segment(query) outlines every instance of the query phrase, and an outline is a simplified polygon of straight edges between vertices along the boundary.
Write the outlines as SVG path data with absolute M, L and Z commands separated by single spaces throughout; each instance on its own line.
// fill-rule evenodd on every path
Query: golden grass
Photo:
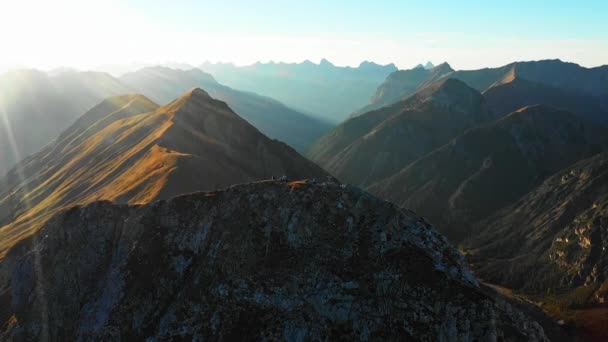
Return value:
M 52 173 L 39 176 L 36 182 L 31 182 L 31 190 L 21 198 L 21 203 L 29 203 L 29 208 L 19 215 L 12 223 L 0 228 L 0 261 L 15 243 L 31 235 L 59 210 L 76 205 L 83 205 L 99 200 L 106 200 L 134 204 L 142 204 L 156 200 L 171 174 L 175 171 L 178 159 L 187 155 L 161 147 L 158 140 L 173 124 L 173 119 L 178 105 L 173 103 L 170 108 L 160 108 L 153 112 L 136 115 L 115 121 L 77 144 L 66 147 L 61 156 L 64 160 L 55 160 L 39 167 Z

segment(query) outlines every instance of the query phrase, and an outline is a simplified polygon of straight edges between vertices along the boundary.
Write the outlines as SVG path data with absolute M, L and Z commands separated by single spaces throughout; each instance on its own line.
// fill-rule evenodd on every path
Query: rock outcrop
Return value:
M 464 243 L 477 270 L 484 279 L 530 293 L 566 293 L 578 288 L 587 288 L 587 297 L 579 296 L 579 305 L 608 303 L 608 273 L 608 189 L 608 153 L 603 153 L 582 161 L 555 174 L 515 203 L 492 216 L 478 225 L 481 232 Z
M 140 206 L 118 205 L 103 201 L 69 209 L 56 216 L 37 232 L 14 247 L 0 265 L 0 339 L 27 340 L 227 340 L 240 339 L 269 340 L 413 340 L 436 341 L 545 341 L 546 337 L 540 325 L 502 299 L 493 298 L 482 291 L 458 252 L 422 218 L 352 187 L 329 183 L 300 183 L 265 182 L 234 186 L 222 191 L 191 194 Z

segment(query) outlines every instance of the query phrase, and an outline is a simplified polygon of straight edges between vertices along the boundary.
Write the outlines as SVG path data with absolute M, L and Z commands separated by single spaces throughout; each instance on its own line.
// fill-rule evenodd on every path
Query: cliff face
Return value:
M 503 209 L 479 224 L 480 232 L 463 243 L 469 251 L 471 259 L 480 276 L 489 281 L 532 293 L 567 293 L 579 288 L 587 288 L 587 296 L 579 296 L 578 305 L 601 304 L 608 302 L 608 253 L 606 249 L 608 241 L 608 153 L 604 152 L 591 158 L 586 159 L 553 175 L 514 204 Z M 517 266 L 512 265 L 512 260 L 517 260 Z
M 140 206 L 117 205 L 102 201 L 68 210 L 56 216 L 37 232 L 14 247 L 0 265 L 0 339 L 29 340 L 119 340 L 212 339 L 327 340 L 414 339 L 440 341 L 505 340 L 547 340 L 540 326 L 503 300 L 492 298 L 482 292 L 457 251 L 423 219 L 355 188 L 329 184 L 263 182 L 236 186 L 217 192 L 192 194 Z

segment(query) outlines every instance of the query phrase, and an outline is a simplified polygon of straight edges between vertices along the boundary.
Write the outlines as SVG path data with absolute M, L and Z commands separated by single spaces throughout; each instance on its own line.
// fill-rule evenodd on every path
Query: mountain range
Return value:
M 553 60 L 533 62 L 516 62 L 500 68 L 455 72 L 446 63 L 427 71 L 421 68 L 395 72 L 380 86 L 372 103 L 334 129 L 316 143 L 309 154 L 312 159 L 341 179 L 364 187 L 372 193 L 425 216 L 465 252 L 482 280 L 511 289 L 500 293 L 531 301 L 587 339 L 597 339 L 608 334 L 604 324 L 608 274 L 603 251 L 608 247 L 603 236 L 604 161 L 608 140 L 607 84 L 606 67 L 584 68 L 574 64 Z M 442 112 L 428 109 L 443 108 Z
M 163 67 L 148 67 L 121 76 L 119 80 L 138 93 L 144 94 L 159 103 L 167 103 L 192 88 L 199 87 L 203 89 L 213 97 L 227 103 L 236 112 L 262 132 L 270 137 L 283 141 L 303 153 L 308 150 L 311 144 L 333 127 L 326 120 L 316 119 L 308 115 L 296 111 L 273 99 L 248 92 L 233 89 L 216 82 L 213 76 L 198 69 L 182 70 Z
M 316 165 L 302 157 L 292 148 L 281 142 L 267 138 L 258 130 L 231 110 L 226 103 L 214 99 L 201 89 L 193 89 L 178 99 L 161 107 L 142 95 L 131 95 L 110 98 L 96 106 L 79 119 L 54 142 L 20 163 L 0 181 L 0 254 L 16 241 L 33 232 L 58 210 L 70 206 L 106 200 L 122 203 L 140 204 L 196 191 L 211 190 L 236 184 L 285 175 L 296 178 L 325 178 L 329 175 Z
M 557 60 L 512 63 L 498 68 L 457 71 L 446 64 L 403 70 L 367 62 L 356 68 L 341 68 L 323 59 L 320 64 L 259 63 L 248 67 L 206 63 L 202 67 L 216 71 L 182 70 L 157 66 L 140 69 L 115 78 L 105 73 L 58 70 L 50 73 L 15 71 L 0 76 L 0 102 L 3 113 L 0 160 L 7 175 L 0 177 L 0 339 L 231 339 L 239 335 L 262 339 L 387 339 L 544 341 L 551 340 L 601 339 L 608 334 L 605 324 L 608 296 L 607 218 L 608 198 L 608 67 L 587 68 Z M 221 76 L 244 85 L 236 88 Z M 247 92 L 254 84 L 262 95 Z
M 478 232 L 469 230 L 472 224 L 513 202 L 540 184 L 545 178 L 583 158 L 591 156 L 608 148 L 608 130 L 587 123 L 571 113 L 544 106 L 538 105 L 521 109 L 493 122 L 471 129 L 439 148 L 412 163 L 395 174 L 372 185 L 370 191 L 403 206 L 410 208 L 431 220 L 453 241 L 457 242 Z
M 32 70 L 23 70 L 13 71 L 0 75 L 0 105 L 3 115 L 0 125 L 0 177 L 4 174 L 20 160 L 38 151 L 65 130 L 84 112 L 110 96 L 137 93 L 143 94 L 160 104 L 166 104 L 190 89 L 196 87 L 204 88 L 217 98 L 225 101 L 236 111 L 260 130 L 271 137 L 281 140 L 302 152 L 306 151 L 310 145 L 332 126 L 325 121 L 316 119 L 289 108 L 276 100 L 251 93 L 235 90 L 217 83 L 212 76 L 196 69 L 186 71 L 160 67 L 151 67 L 127 74 L 118 79 L 105 73 L 62 70 L 48 74 Z
M 220 82 L 234 88 L 253 92 L 263 95 L 272 97 L 300 111 L 334 123 L 340 122 L 355 110 L 365 105 L 372 96 L 375 90 L 385 79 L 389 74 L 397 70 L 396 66 L 392 64 L 383 66 L 372 62 L 363 61 L 357 68 L 336 66 L 324 58 L 318 65 L 307 60 L 301 63 L 258 63 L 247 66 L 239 67 L 232 64 L 218 63 L 205 63 L 200 66 L 201 69 L 211 74 Z
M 491 97 L 496 95 L 497 100 L 489 100 L 502 115 L 523 107 L 538 104 L 552 105 L 556 107 L 591 116 L 606 123 L 605 115 L 597 115 L 595 110 L 600 110 L 604 113 L 608 112 L 608 69 L 604 67 L 585 68 L 573 63 L 567 63 L 556 59 L 530 62 L 514 62 L 498 68 L 488 68 L 476 70 L 453 70 L 447 62 L 428 70 L 417 68 L 410 70 L 400 70 L 391 74 L 379 88 L 369 104 L 355 112 L 355 116 L 393 103 L 410 96 L 419 90 L 439 79 L 452 78 L 461 80 L 471 87 Z M 500 90 L 492 89 L 501 86 Z
M 454 138 L 468 129 L 484 122 L 490 122 L 497 117 L 489 111 L 482 95 L 462 82 L 454 79 L 446 79 L 434 83 L 406 99 L 389 106 L 360 115 L 344 122 L 321 139 L 312 147 L 309 156 L 317 163 L 344 181 L 363 186 L 368 186 L 398 172 L 403 168 Z

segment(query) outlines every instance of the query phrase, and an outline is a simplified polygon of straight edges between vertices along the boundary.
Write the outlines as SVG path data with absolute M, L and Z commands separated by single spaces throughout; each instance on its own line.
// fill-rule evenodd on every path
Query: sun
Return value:
M 119 57 L 128 60 L 136 48 L 131 40 L 134 36 L 142 34 L 146 26 L 134 13 L 117 1 L 87 1 L 65 0 L 52 1 L 34 0 L 6 1 L 0 0 L 0 41 L 2 45 L 2 54 L 0 54 L 0 68 L 14 66 L 30 66 L 43 69 L 65 66 L 85 68 L 105 63 Z

